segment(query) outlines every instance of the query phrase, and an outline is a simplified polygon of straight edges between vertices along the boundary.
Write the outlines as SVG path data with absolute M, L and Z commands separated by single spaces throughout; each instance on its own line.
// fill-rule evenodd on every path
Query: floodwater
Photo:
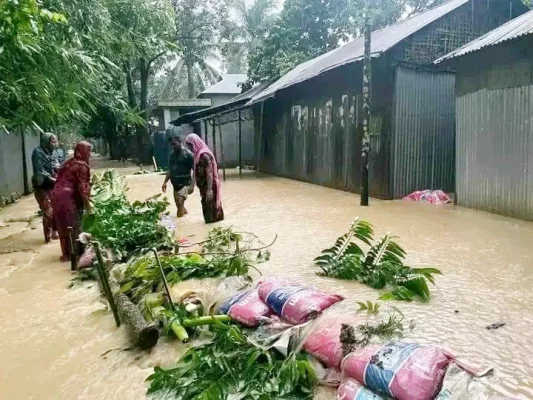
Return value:
M 277 235 L 270 261 L 260 267 L 264 274 L 290 277 L 345 296 L 344 308 L 357 310 L 356 301 L 377 300 L 378 292 L 354 282 L 338 281 L 316 276 L 312 260 L 324 248 L 346 231 L 355 217 L 359 216 L 373 223 L 378 235 L 390 232 L 400 237 L 399 242 L 407 252 L 410 266 L 435 266 L 445 274 L 437 278 L 430 304 L 394 302 L 416 327 L 407 337 L 425 343 L 445 344 L 466 359 L 480 365 L 497 367 L 491 383 L 504 396 L 520 399 L 533 398 L 533 337 L 531 333 L 533 289 L 533 224 L 489 214 L 448 206 L 444 207 L 409 203 L 372 200 L 369 208 L 359 208 L 359 197 L 352 194 L 274 177 L 257 178 L 252 174 L 240 180 L 232 174 L 222 187 L 226 220 L 222 226 L 232 225 L 256 234 L 268 243 Z M 128 351 L 128 341 L 124 328 L 115 328 L 113 319 L 99 300 L 95 284 L 68 288 L 72 276 L 67 265 L 58 263 L 59 244 L 43 245 L 39 220 L 29 220 L 36 210 L 34 198 L 26 198 L 0 212 L 0 399 L 144 399 L 147 387 L 144 381 L 155 365 L 170 366 L 178 359 L 183 347 L 175 342 L 163 341 L 150 352 Z M 198 194 L 194 193 L 187 203 L 190 214 L 178 223 L 178 235 L 194 242 L 206 236 L 207 229 L 203 222 Z M 131 199 L 142 199 L 159 192 L 163 177 L 157 174 L 128 176 Z M 485 327 L 496 322 L 505 322 L 505 327 L 492 331 Z M 334 392 L 322 391 L 320 398 L 334 398 Z

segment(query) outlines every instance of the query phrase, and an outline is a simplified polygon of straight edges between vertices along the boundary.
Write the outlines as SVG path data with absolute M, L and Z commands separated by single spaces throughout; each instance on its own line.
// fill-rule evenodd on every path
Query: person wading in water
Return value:
M 167 189 L 167 184 L 170 179 L 173 186 L 174 192 L 174 197 L 177 208 L 177 217 L 180 218 L 188 213 L 185 207 L 185 202 L 189 194 L 193 192 L 194 188 L 192 178 L 191 176 L 194 165 L 194 158 L 192 154 L 184 145 L 182 139 L 178 136 L 169 139 L 173 150 L 169 158 L 168 165 L 168 171 L 161 190 L 165 193 Z
M 188 135 L 185 140 L 187 145 L 194 155 L 194 177 L 200 192 L 202 208 L 205 222 L 209 224 L 224 220 L 224 215 L 221 198 L 221 186 L 218 174 L 218 167 L 215 157 L 206 144 L 199 136 L 193 133 Z
M 58 145 L 57 137 L 51 133 L 42 133 L 40 146 L 35 149 L 32 154 L 33 175 L 32 182 L 35 197 L 42 213 L 44 237 L 46 243 L 49 243 L 51 239 L 57 239 L 57 234 L 54 221 L 52 204 L 51 199 L 51 192 L 55 185 L 59 166 L 55 151 Z

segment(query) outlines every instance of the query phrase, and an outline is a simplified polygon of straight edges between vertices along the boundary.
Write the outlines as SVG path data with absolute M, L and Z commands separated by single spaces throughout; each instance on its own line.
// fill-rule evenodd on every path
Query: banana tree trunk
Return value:
M 159 338 L 159 330 L 153 323 L 148 323 L 142 315 L 139 309 L 125 294 L 120 292 L 120 289 L 116 283 L 111 280 L 110 283 L 120 317 L 121 317 L 121 321 L 127 325 L 132 340 L 135 345 L 142 349 L 146 349 L 154 347 L 157 343 Z

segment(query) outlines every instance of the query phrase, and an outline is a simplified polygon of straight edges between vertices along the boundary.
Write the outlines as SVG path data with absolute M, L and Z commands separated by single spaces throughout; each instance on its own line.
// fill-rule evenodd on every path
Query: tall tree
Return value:
M 328 51 L 338 46 L 341 41 L 347 40 L 350 29 L 350 20 L 347 12 L 349 4 L 347 0 L 287 0 L 282 11 L 269 31 L 266 37 L 258 47 L 252 51 L 249 61 L 249 79 L 255 82 L 260 81 L 280 75 L 299 63 Z
M 106 0 L 114 29 L 115 46 L 117 50 L 115 56 L 116 62 L 121 64 L 124 74 L 128 102 L 130 109 L 138 109 L 143 122 L 136 125 L 137 143 L 137 156 L 140 161 L 143 157 L 143 143 L 147 136 L 148 118 L 149 81 L 153 72 L 154 63 L 178 48 L 173 44 L 175 34 L 174 13 L 169 0 Z M 140 90 L 135 90 L 137 85 Z
M 71 0 L 67 1 L 55 0 L 5 0 L 0 3 L 0 123 L 8 128 L 16 127 L 23 128 L 39 126 L 47 129 L 70 120 L 88 119 L 88 111 L 94 109 L 99 97 L 106 89 L 116 66 L 95 47 L 85 47 L 86 42 L 100 43 L 100 39 L 78 22 L 76 16 L 85 11 L 99 9 L 98 0 Z M 85 23 L 86 26 L 96 22 L 106 25 L 106 14 L 100 15 L 91 12 Z
M 393 23 L 414 13 L 423 11 L 430 7 L 436 6 L 446 0 L 372 0 L 372 10 L 368 10 L 368 0 L 287 0 L 281 13 L 258 48 L 250 55 L 248 65 L 248 74 L 251 82 L 259 82 L 282 75 L 300 63 L 325 53 L 335 48 L 350 38 L 360 36 L 364 32 L 365 18 L 367 11 L 371 12 L 372 25 L 373 29 L 378 29 Z
M 232 8 L 229 19 L 223 25 L 221 36 L 222 39 L 219 46 L 223 59 L 223 68 L 229 73 L 246 73 L 248 55 L 253 53 L 261 43 L 275 19 L 276 4 L 275 0 L 256 0 L 251 3 L 246 0 L 235 0 L 232 4 Z
M 193 98 L 208 85 L 220 81 L 220 72 L 210 64 L 208 60 L 217 58 L 216 48 L 220 34 L 220 26 L 228 17 L 228 4 L 226 0 L 171 0 L 176 16 L 175 22 L 177 31 L 175 39 L 180 48 L 178 52 L 179 57 L 174 67 L 168 75 L 168 81 L 162 95 L 165 99 L 186 97 Z M 183 78 L 185 78 L 186 90 L 184 94 Z

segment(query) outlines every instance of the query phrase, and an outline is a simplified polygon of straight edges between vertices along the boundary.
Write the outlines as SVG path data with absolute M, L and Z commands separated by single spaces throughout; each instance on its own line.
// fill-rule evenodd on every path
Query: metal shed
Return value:
M 417 189 L 440 189 L 454 192 L 454 119 L 454 75 L 447 69 L 433 65 L 434 60 L 507 21 L 510 17 L 522 14 L 527 9 L 517 0 L 452 0 L 432 9 L 372 33 L 372 72 L 373 76 L 371 110 L 370 195 L 387 199 L 399 198 Z M 259 147 L 259 166 L 262 171 L 351 191 L 359 192 L 362 130 L 362 62 L 364 50 L 363 38 L 358 38 L 348 44 L 298 66 L 265 90 L 252 98 L 251 104 L 255 105 Z
M 456 175 L 457 179 L 456 200 L 459 205 L 525 219 L 533 220 L 533 12 L 532 10 L 436 61 L 456 69 L 456 136 Z

